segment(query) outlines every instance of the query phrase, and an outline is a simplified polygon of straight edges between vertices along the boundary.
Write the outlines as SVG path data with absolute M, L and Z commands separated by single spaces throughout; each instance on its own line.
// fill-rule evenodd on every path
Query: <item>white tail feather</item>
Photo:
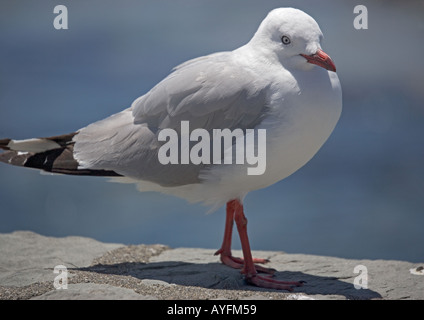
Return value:
M 59 144 L 51 140 L 39 138 L 32 138 L 34 139 L 16 140 L 10 140 L 10 141 L 7 146 L 10 150 L 18 151 L 23 152 L 32 152 L 36 153 L 43 152 L 59 148 L 61 147 Z

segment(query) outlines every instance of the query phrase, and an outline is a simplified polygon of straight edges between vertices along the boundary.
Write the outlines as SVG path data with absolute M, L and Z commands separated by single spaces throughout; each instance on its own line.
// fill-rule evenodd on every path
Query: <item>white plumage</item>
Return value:
M 312 158 L 329 136 L 337 123 L 341 110 L 341 87 L 336 73 L 310 64 L 300 54 L 310 55 L 320 49 L 321 32 L 314 19 L 299 10 L 286 8 L 273 10 L 262 23 L 250 42 L 235 51 L 218 53 L 188 61 L 179 66 L 166 78 L 144 95 L 134 101 L 130 108 L 80 130 L 75 137 L 74 155 L 82 168 L 112 170 L 138 183 L 141 191 L 157 191 L 178 196 L 193 202 L 201 202 L 211 205 L 221 205 L 234 198 L 242 197 L 250 191 L 268 186 L 292 174 Z M 160 146 L 157 140 L 157 131 L 166 127 L 178 130 L 181 120 L 190 120 L 190 129 L 203 128 L 210 130 L 218 128 L 267 129 L 267 168 L 263 176 L 250 176 L 246 174 L 246 166 L 236 165 L 169 165 L 165 167 L 158 162 L 157 153 Z M 291 40 L 291 44 L 285 47 L 281 42 L 281 35 L 287 35 Z

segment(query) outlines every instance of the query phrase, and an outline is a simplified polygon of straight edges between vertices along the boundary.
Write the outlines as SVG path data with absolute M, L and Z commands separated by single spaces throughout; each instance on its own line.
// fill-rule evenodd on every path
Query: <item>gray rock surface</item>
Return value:
M 58 265 L 63 265 L 74 268 L 89 266 L 94 257 L 100 256 L 111 250 L 115 249 L 122 246 L 117 244 L 105 244 L 92 239 L 79 237 L 56 238 L 50 237 L 45 237 L 32 232 L 24 231 L 20 231 L 7 234 L 0 234 L 0 286 L 21 286 L 28 285 L 35 282 L 50 281 L 52 277 L 54 267 Z
M 253 251 L 254 256 L 270 259 L 269 267 L 276 269 L 275 279 L 302 280 L 307 282 L 304 286 L 296 288 L 291 292 L 259 288 L 247 285 L 239 271 L 220 264 L 218 257 L 213 255 L 214 250 L 190 248 L 180 248 L 172 249 L 162 245 L 139 245 L 105 244 L 89 238 L 77 237 L 58 238 L 41 236 L 32 232 L 19 231 L 7 234 L 0 234 L 0 299 L 125 299 L 129 300 L 136 299 L 275 299 L 292 300 L 317 299 L 424 299 L 424 263 L 415 263 L 387 260 L 355 260 L 300 254 L 288 254 L 281 252 Z M 54 284 L 55 278 L 65 274 L 54 273 L 54 268 L 58 265 L 64 265 L 67 269 L 67 288 L 56 289 Z M 354 270 L 365 267 L 367 271 L 367 288 L 356 289 L 354 283 L 364 285 L 364 269 Z M 56 285 L 63 286 L 65 282 L 56 280 Z M 358 275 L 363 281 L 354 282 Z M 234 255 L 240 256 L 242 252 L 234 251 Z

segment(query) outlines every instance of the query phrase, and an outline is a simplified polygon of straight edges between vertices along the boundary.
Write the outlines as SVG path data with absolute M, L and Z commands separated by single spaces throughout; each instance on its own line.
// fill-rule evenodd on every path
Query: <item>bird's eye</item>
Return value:
M 291 43 L 291 42 L 290 38 L 286 36 L 282 36 L 281 40 L 284 45 L 287 45 Z

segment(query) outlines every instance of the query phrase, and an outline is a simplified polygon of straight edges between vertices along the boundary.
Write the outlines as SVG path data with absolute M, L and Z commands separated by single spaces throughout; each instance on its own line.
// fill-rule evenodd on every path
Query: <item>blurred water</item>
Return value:
M 317 20 L 325 35 L 323 47 L 335 61 L 343 88 L 344 110 L 336 130 L 314 159 L 292 176 L 266 189 L 253 192 L 246 198 L 246 214 L 249 220 L 249 232 L 253 249 L 276 250 L 298 253 L 310 253 L 351 258 L 398 259 L 420 262 L 424 261 L 424 199 L 424 150 L 423 61 L 424 7 L 421 1 L 361 1 L 369 10 L 369 30 L 353 29 L 353 11 L 356 1 L 256 1 L 251 0 L 215 1 L 139 1 L 83 0 L 66 3 L 69 13 L 69 30 L 57 31 L 53 27 L 55 1 L 6 1 L 0 2 L 0 137 L 25 138 L 47 136 L 70 132 L 125 108 L 159 81 L 176 65 L 188 59 L 217 51 L 234 49 L 248 41 L 268 11 L 279 6 L 293 6 L 304 10 Z M 182 200 L 153 193 L 138 193 L 132 185 L 108 183 L 102 178 L 39 175 L 38 171 L 0 165 L 0 231 L 29 230 L 52 236 L 83 235 L 105 241 L 127 243 L 163 243 L 172 246 L 219 248 L 223 233 L 224 213 L 223 208 L 208 216 L 204 207 L 188 204 Z M 239 248 L 239 242 L 235 239 L 234 247 Z

